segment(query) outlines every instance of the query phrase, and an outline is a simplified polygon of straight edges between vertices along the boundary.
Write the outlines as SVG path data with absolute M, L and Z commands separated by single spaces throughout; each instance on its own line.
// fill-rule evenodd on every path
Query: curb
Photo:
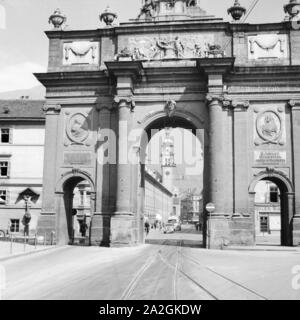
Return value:
M 222 249 L 225 251 L 243 251 L 248 252 L 246 251 L 257 252 L 300 252 L 300 248 L 294 248 L 296 249 L 290 248 L 285 249 L 273 248 L 251 248 L 247 247 L 243 248 L 233 247 L 227 247 Z
M 39 249 L 35 249 L 31 251 L 25 252 L 23 252 L 15 254 L 9 255 L 11 256 L 0 257 L 0 262 L 4 262 L 10 260 L 31 255 L 38 253 L 39 253 L 56 249 L 65 248 L 68 246 L 48 246 L 50 247 Z

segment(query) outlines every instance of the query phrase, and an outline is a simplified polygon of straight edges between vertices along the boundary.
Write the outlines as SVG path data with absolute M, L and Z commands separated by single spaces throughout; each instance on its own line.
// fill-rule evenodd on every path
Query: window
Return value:
M 20 220 L 18 219 L 11 219 L 10 232 L 19 232 L 20 230 Z
M 279 201 L 279 191 L 277 187 L 270 187 L 270 202 L 273 203 L 278 203 Z
M 8 177 L 8 172 L 9 162 L 7 161 L 0 161 L 0 177 Z
M 0 190 L 0 205 L 5 205 L 7 202 L 7 191 L 5 190 Z
M 2 128 L 1 131 L 1 143 L 10 143 L 10 129 L 8 128 Z
M 269 220 L 267 216 L 260 216 L 260 229 L 261 233 L 267 233 L 269 230 Z

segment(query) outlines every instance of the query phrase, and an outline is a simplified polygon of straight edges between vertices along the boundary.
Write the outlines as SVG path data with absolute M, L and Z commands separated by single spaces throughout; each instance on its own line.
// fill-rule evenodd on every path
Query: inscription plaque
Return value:
M 85 152 L 65 152 L 64 155 L 64 164 L 67 165 L 91 165 L 91 153 Z
M 274 151 L 255 151 L 255 164 L 260 165 L 285 165 L 286 163 L 286 152 Z

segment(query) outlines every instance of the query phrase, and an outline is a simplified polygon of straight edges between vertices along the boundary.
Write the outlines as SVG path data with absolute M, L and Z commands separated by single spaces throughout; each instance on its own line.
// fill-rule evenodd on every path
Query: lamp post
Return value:
M 30 208 L 29 203 L 31 199 L 31 196 L 27 195 L 24 195 L 23 198 L 25 202 L 25 213 L 23 217 L 22 222 L 24 226 L 24 236 L 29 235 L 29 226 L 31 219 L 31 215 L 29 210 Z

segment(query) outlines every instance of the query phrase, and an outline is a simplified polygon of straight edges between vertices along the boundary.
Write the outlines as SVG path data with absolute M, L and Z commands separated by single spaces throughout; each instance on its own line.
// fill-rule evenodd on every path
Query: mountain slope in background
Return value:
M 25 89 L 11 91 L 5 92 L 0 92 L 0 99 L 5 100 L 19 99 L 23 96 L 27 96 L 32 100 L 41 100 L 45 99 L 46 89 L 42 86 L 38 86 L 36 87 L 32 87 L 34 88 L 23 90 Z

